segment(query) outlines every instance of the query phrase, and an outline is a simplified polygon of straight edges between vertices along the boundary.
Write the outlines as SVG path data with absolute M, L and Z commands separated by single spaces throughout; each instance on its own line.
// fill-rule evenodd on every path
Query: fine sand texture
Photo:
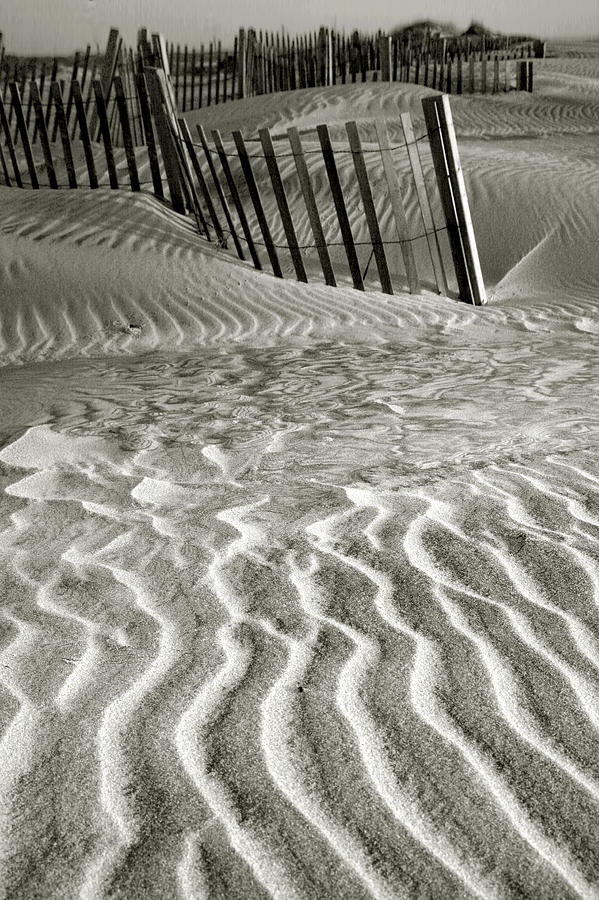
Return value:
M 599 898 L 599 229 L 599 44 L 556 44 L 549 59 L 535 62 L 535 93 L 452 97 L 452 107 L 489 302 L 479 309 L 433 293 L 425 272 L 422 294 L 356 292 L 341 271 L 339 288 L 325 287 L 308 252 L 309 285 L 276 279 L 199 238 L 192 224 L 146 193 L 0 189 L 0 895 L 8 900 L 335 898 L 488 898 L 493 900 Z M 368 120 L 385 117 L 392 139 L 400 140 L 399 111 L 409 108 L 422 134 L 421 87 L 373 83 L 268 96 L 188 114 L 188 121 L 252 136 L 267 125 L 276 137 L 295 124 L 309 150 L 320 122 L 341 142 L 346 120 L 358 119 L 368 148 Z M 328 204 L 326 178 L 315 152 L 311 171 L 323 210 Z M 293 207 L 301 241 L 310 228 L 299 193 Z M 357 203 L 349 212 L 356 239 L 367 232 Z M 344 186 L 353 178 L 350 158 L 340 166 Z M 377 203 L 383 228 L 389 216 L 381 191 Z M 264 199 L 278 241 L 274 200 Z M 392 263 L 394 278 L 403 278 L 400 255 Z M 408 218 L 418 202 L 408 191 Z

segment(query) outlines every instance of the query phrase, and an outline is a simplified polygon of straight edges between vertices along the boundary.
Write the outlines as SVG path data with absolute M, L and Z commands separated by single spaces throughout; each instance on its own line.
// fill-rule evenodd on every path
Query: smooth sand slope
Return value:
M 490 303 L 478 310 L 425 290 L 419 297 L 352 291 L 338 259 L 341 288 L 322 286 L 309 254 L 310 284 L 276 280 L 197 238 L 192 225 L 144 194 L 0 190 L 0 598 L 0 882 L 5 898 L 436 898 L 599 898 L 599 403 L 597 399 L 599 136 L 597 45 L 576 45 L 538 66 L 536 94 L 454 98 L 453 107 Z M 421 130 L 418 87 L 373 85 L 300 92 L 203 112 L 209 127 L 284 130 L 295 123 L 308 145 L 315 125 L 326 120 L 340 140 L 344 120 L 384 115 L 397 137 L 397 110 L 409 105 Z M 364 228 L 358 207 L 349 210 L 356 235 Z

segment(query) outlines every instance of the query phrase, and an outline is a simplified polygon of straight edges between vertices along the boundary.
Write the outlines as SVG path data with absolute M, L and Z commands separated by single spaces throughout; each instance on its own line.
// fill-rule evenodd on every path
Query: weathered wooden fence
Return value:
M 115 62 L 118 43 L 113 32 L 109 43 L 116 55 L 106 54 L 98 78 L 91 79 L 88 105 L 78 78 L 62 86 L 56 79 L 49 84 L 49 103 L 43 104 L 38 80 L 8 84 L 13 123 L 0 96 L 0 176 L 6 185 L 32 188 L 127 187 L 136 192 L 151 184 L 155 196 L 169 201 L 178 213 L 193 215 L 200 235 L 223 248 L 231 247 L 243 261 L 247 256 L 259 270 L 268 262 L 276 277 L 292 276 L 301 281 L 322 277 L 329 286 L 350 278 L 355 289 L 364 290 L 367 283 L 391 295 L 397 289 L 417 293 L 422 285 L 445 295 L 453 288 L 461 299 L 478 305 L 486 300 L 447 95 L 435 95 L 423 100 L 427 131 L 416 137 L 409 113 L 402 113 L 393 131 L 392 143 L 386 122 L 347 122 L 341 132 L 324 124 L 301 135 L 294 127 L 280 135 L 263 128 L 256 137 L 245 137 L 239 130 L 227 136 L 214 129 L 209 136 L 200 124 L 193 135 L 178 109 L 166 43 L 159 34 L 140 42 L 139 71 L 128 80 Z M 116 142 L 112 108 L 118 125 Z
M 510 37 L 490 39 L 484 36 L 444 37 L 427 30 L 422 33 L 403 32 L 399 35 L 365 35 L 355 32 L 349 37 L 332 29 L 322 28 L 317 32 L 297 36 L 242 28 L 230 49 L 218 42 L 192 47 L 166 43 L 165 47 L 177 106 L 182 112 L 246 97 L 304 88 L 377 80 L 419 84 L 450 93 L 494 93 L 512 90 L 532 90 L 532 58 L 544 55 L 544 43 L 528 41 L 510 45 Z M 140 69 L 140 48 L 147 44 L 147 31 L 141 28 L 136 49 L 126 46 L 116 29 L 112 29 L 105 53 L 92 54 L 90 44 L 70 60 L 22 60 L 8 56 L 0 41 L 0 95 L 8 108 L 9 122 L 13 118 L 8 87 L 11 81 L 18 84 L 25 104 L 27 121 L 32 118 L 32 102 L 26 94 L 28 81 L 38 80 L 41 104 L 50 104 L 49 85 L 64 75 L 62 89 L 65 94 L 67 83 L 79 81 L 87 111 L 93 104 L 93 81 L 98 77 L 103 84 L 110 126 L 116 132 L 120 126 L 111 89 L 112 78 L 117 72 L 129 87 Z M 139 113 L 132 120 L 133 142 L 140 142 Z M 71 111 L 74 100 L 70 93 L 66 95 L 67 113 Z

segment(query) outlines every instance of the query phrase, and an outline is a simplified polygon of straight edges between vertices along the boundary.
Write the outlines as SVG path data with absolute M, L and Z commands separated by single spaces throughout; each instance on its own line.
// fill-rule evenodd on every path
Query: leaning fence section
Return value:
M 206 130 L 199 124 L 192 132 L 179 110 L 167 44 L 161 35 L 141 36 L 138 70 L 129 77 L 118 65 L 120 41 L 112 31 L 104 58 L 86 93 L 84 77 L 65 83 L 50 81 L 46 104 L 37 80 L 9 83 L 10 112 L 0 95 L 0 177 L 7 186 L 60 189 L 129 187 L 134 193 L 149 187 L 178 213 L 191 215 L 202 237 L 259 268 L 270 268 L 275 276 L 323 281 L 330 286 L 349 281 L 357 289 L 376 288 L 388 294 L 408 291 L 416 295 L 423 287 L 445 294 L 455 291 L 462 299 L 478 305 L 486 299 L 447 94 L 434 95 L 423 102 L 427 130 L 417 136 L 408 112 L 393 122 L 347 122 L 343 126 L 323 124 L 300 134 L 296 127 L 279 134 L 263 128 L 257 136 Z

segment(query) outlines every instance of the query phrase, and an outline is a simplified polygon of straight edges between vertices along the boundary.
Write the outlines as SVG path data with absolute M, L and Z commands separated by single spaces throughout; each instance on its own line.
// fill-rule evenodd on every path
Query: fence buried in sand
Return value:
M 36 189 L 128 187 L 135 193 L 151 185 L 154 195 L 181 214 L 192 214 L 202 237 L 224 248 L 232 246 L 241 260 L 249 256 L 255 268 L 262 269 L 265 255 L 275 276 L 289 274 L 304 282 L 319 270 L 328 286 L 349 275 L 354 288 L 364 291 L 369 275 L 372 286 L 392 295 L 396 289 L 418 293 L 422 285 L 447 296 L 453 288 L 461 299 L 477 305 L 485 302 L 485 293 L 447 93 L 423 98 L 426 132 L 416 137 L 409 112 L 399 114 L 398 140 L 391 141 L 386 121 L 346 123 L 341 137 L 324 123 L 308 134 L 291 127 L 283 136 L 262 128 L 257 137 L 245 138 L 239 130 L 225 136 L 215 129 L 209 136 L 200 124 L 194 136 L 179 111 L 165 38 L 140 31 L 135 70 L 122 62 L 133 55 L 124 54 L 117 30 L 112 28 L 99 76 L 87 79 L 89 58 L 87 53 L 81 79 L 73 78 L 68 84 L 52 79 L 44 102 L 42 81 L 8 82 L 9 105 L 0 96 L 0 168 L 5 185 Z M 294 200 L 301 195 L 303 207 Z

